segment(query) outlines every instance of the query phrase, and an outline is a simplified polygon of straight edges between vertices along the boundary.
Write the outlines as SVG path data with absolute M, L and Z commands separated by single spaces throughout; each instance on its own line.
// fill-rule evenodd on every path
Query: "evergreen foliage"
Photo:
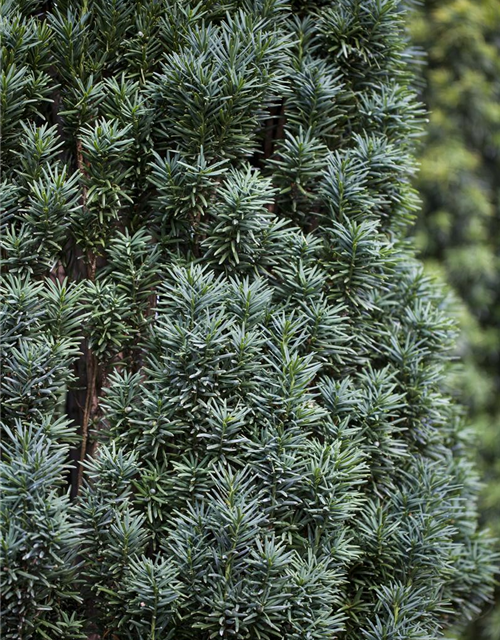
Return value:
M 477 485 L 460 412 L 448 389 L 448 368 L 456 332 L 443 307 L 444 296 L 414 257 L 405 235 L 416 209 L 413 151 L 424 113 L 414 95 L 404 32 L 404 11 L 397 0 L 286 2 L 282 0 L 98 0 L 4 1 L 2 5 L 2 205 L 4 397 L 2 453 L 2 617 L 4 638 L 158 638 L 432 639 L 453 623 L 475 616 L 492 592 L 492 545 L 477 525 Z
M 500 28 L 500 3 L 488 0 L 477 2 L 449 0 L 440 3 L 428 0 L 413 15 L 410 24 L 413 40 L 426 52 L 427 64 L 422 67 L 425 86 L 421 95 L 430 113 L 429 131 L 418 154 L 421 167 L 416 184 L 423 198 L 423 215 L 419 221 L 417 237 L 428 268 L 439 272 L 453 288 L 463 329 L 457 351 L 464 365 L 463 375 L 456 381 L 457 393 L 466 404 L 480 443 L 481 474 L 487 482 L 481 496 L 481 513 L 496 536 L 500 536 L 499 449 L 498 442 L 500 374 L 500 204 L 498 178 L 500 174 L 500 50 L 498 39 Z M 472 626 L 464 637 L 500 640 L 500 609 L 498 605 Z

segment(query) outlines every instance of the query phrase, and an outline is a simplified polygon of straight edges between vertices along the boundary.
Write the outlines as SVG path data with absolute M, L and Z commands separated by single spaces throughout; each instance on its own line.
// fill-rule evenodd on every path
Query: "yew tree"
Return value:
M 419 640 L 439 638 L 449 625 L 476 615 L 491 592 L 493 558 L 487 535 L 478 529 L 475 503 L 477 486 L 461 409 L 450 396 L 448 380 L 455 329 L 445 310 L 446 294 L 424 273 L 407 237 L 419 203 L 411 184 L 415 170 L 413 153 L 426 113 L 415 97 L 403 8 L 397 0 L 286 1 L 282 0 L 4 0 L 1 11 L 2 205 L 2 563 L 2 630 L 4 638 L 271 639 Z

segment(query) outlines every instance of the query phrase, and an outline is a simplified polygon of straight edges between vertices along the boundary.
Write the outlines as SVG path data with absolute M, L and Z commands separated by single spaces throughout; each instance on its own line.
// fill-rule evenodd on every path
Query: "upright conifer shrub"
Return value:
M 423 114 L 409 87 L 412 79 L 406 62 L 403 14 L 396 0 L 309 2 L 273 0 L 109 0 L 5 1 L 2 6 L 2 212 L 3 292 L 2 633 L 5 638 L 76 638 L 199 639 L 432 639 L 455 621 L 476 615 L 492 589 L 490 543 L 476 527 L 476 480 L 470 464 L 459 409 L 450 400 L 445 379 L 455 330 L 442 309 L 442 295 L 420 269 L 405 238 L 418 201 L 410 185 L 414 170 L 412 152 Z

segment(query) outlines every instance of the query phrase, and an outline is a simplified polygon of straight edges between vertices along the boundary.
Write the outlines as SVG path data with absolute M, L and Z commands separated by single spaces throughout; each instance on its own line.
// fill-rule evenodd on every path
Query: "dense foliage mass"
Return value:
M 413 15 L 410 23 L 413 40 L 426 52 L 426 63 L 422 68 L 425 88 L 422 97 L 430 113 L 430 125 L 419 155 L 421 166 L 416 184 L 423 200 L 423 215 L 419 216 L 418 239 L 428 267 L 439 270 L 455 291 L 463 332 L 458 342 L 458 353 L 466 368 L 456 382 L 458 393 L 467 406 L 480 443 L 481 475 L 487 480 L 481 496 L 481 512 L 498 539 L 500 535 L 500 451 L 498 435 L 500 424 L 500 68 L 500 2 L 496 0 L 467 1 L 459 0 L 436 1 L 428 0 Z M 465 637 L 500 640 L 500 604 L 472 626 Z
M 447 369 L 455 332 L 442 307 L 442 294 L 423 272 L 405 239 L 418 202 L 410 184 L 414 173 L 413 146 L 423 115 L 411 88 L 401 8 L 396 0 L 285 2 L 281 0 L 112 0 L 6 1 L 2 5 L 2 295 L 3 367 L 2 460 L 2 632 L 4 638 L 120 638 L 157 639 L 434 639 L 454 622 L 476 615 L 492 590 L 491 544 L 477 528 L 475 505 L 477 488 L 459 411 L 447 390 Z

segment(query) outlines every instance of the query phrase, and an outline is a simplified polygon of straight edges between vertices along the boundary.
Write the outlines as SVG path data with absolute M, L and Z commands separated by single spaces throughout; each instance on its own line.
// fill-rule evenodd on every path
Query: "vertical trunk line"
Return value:
M 84 470 L 83 462 L 84 463 L 87 452 L 89 436 L 89 426 L 97 412 L 98 408 L 98 394 L 97 389 L 98 363 L 90 347 L 88 346 L 85 354 L 86 366 L 86 392 L 81 429 L 81 439 L 78 470 L 77 475 L 76 493 L 78 494 L 82 485 Z M 92 282 L 96 280 L 97 257 L 90 249 L 87 253 L 87 261 L 86 278 Z M 81 140 L 77 139 L 76 146 L 77 166 L 79 171 L 84 178 L 87 176 L 86 172 Z M 82 201 L 83 207 L 85 210 L 87 199 L 87 188 L 84 182 L 82 186 Z
M 83 478 L 83 463 L 86 457 L 88 438 L 89 425 L 96 402 L 96 367 L 95 358 L 90 348 L 87 353 L 87 390 L 82 423 L 82 437 L 81 441 L 77 482 L 77 492 L 79 492 Z
M 78 472 L 77 479 L 77 493 L 79 492 L 83 479 L 83 463 L 86 457 L 89 432 L 89 426 L 97 412 L 98 408 L 97 377 L 98 375 L 98 363 L 90 347 L 88 347 L 86 354 L 86 368 L 87 388 L 81 428 L 81 441 Z M 96 256 L 89 252 L 88 257 L 87 276 L 90 281 L 95 281 L 97 260 Z

